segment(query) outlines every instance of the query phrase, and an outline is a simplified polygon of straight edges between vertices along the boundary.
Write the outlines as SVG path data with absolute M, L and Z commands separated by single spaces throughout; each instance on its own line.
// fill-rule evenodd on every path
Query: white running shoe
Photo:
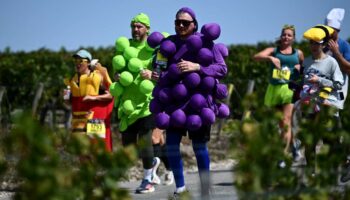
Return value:
M 169 185 L 173 184 L 174 180 L 174 176 L 172 171 L 167 170 L 165 173 L 164 177 L 164 181 L 163 184 L 165 185 Z
M 166 170 L 165 174 L 164 175 L 164 180 L 163 185 L 170 185 L 174 183 L 174 176 L 173 171 Z
M 159 166 L 161 161 L 160 160 L 158 157 L 154 157 L 153 162 L 152 173 L 152 177 L 151 182 L 153 185 L 157 185 L 161 184 L 161 181 L 158 175 L 157 174 L 157 170 Z

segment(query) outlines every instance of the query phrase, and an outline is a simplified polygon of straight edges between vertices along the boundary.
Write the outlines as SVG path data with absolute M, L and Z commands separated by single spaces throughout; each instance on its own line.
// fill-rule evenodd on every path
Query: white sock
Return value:
M 186 187 L 184 186 L 176 188 L 176 192 L 175 190 L 176 193 L 181 193 L 185 191 L 186 191 Z
M 152 176 L 152 168 L 150 169 L 144 169 L 144 179 L 146 179 L 150 182 L 151 182 Z

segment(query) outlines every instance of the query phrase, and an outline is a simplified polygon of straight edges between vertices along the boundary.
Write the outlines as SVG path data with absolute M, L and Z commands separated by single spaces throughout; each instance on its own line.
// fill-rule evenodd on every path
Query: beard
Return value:
M 137 41 L 141 41 L 143 38 L 143 36 L 137 33 L 132 33 L 132 38 Z

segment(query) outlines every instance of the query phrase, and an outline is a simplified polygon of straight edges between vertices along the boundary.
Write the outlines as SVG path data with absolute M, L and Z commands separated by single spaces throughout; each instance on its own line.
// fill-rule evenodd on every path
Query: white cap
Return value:
M 333 28 L 340 30 L 342 21 L 344 17 L 345 13 L 345 9 L 341 8 L 333 8 L 328 14 L 325 21 L 325 24 Z

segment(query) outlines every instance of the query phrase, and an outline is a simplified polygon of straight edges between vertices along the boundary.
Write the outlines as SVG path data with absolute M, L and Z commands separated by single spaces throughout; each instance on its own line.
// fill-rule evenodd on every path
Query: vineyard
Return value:
M 67 134 L 68 121 L 70 108 L 65 106 L 62 101 L 63 79 L 74 74 L 73 52 L 62 49 L 58 51 L 52 51 L 44 48 L 30 52 L 12 52 L 9 48 L 0 53 L 0 120 L 1 124 L 0 167 L 0 175 L 6 178 L 8 173 L 15 174 L 20 192 L 16 194 L 18 199 L 60 199 L 71 199 L 75 197 L 82 199 L 129 199 L 127 192 L 117 188 L 117 182 L 125 176 L 123 172 L 132 166 L 136 159 L 135 149 L 131 148 L 118 150 L 111 155 L 93 146 L 89 146 L 84 138 L 70 138 Z M 255 45 L 230 45 L 226 63 L 228 67 L 228 74 L 223 82 L 231 86 L 232 92 L 227 100 L 231 110 L 231 116 L 223 122 L 219 120 L 217 133 L 228 135 L 231 141 L 231 148 L 228 154 L 239 162 L 235 170 L 235 185 L 242 199 L 345 199 L 350 197 L 347 189 L 339 191 L 334 188 L 337 172 L 328 169 L 333 169 L 333 163 L 341 163 L 346 154 L 343 149 L 339 148 L 336 153 L 331 151 L 329 146 L 323 145 L 318 157 L 318 166 L 321 172 L 317 178 L 311 179 L 306 185 L 301 183 L 295 171 L 278 169 L 276 164 L 278 160 L 285 159 L 290 166 L 292 160 L 281 153 L 282 146 L 276 125 L 282 114 L 263 106 L 263 98 L 268 82 L 269 63 L 253 61 L 252 56 L 259 51 L 274 44 L 268 43 L 259 43 Z M 310 123 L 301 123 L 304 141 L 314 140 L 323 136 L 336 133 L 342 136 L 342 146 L 350 146 L 350 113 L 346 111 L 350 106 L 347 100 L 344 112 L 341 112 L 343 127 L 339 130 L 330 130 L 324 122 L 333 111 L 329 110 L 323 111 L 321 117 Z M 115 47 L 97 48 L 85 48 L 108 69 L 112 78 L 112 59 L 115 54 Z M 294 45 L 301 50 L 307 58 L 310 54 L 307 41 L 303 41 Z M 93 162 L 82 164 L 73 158 L 77 155 L 86 155 L 89 153 Z M 117 121 L 114 116 L 113 122 L 116 127 Z

